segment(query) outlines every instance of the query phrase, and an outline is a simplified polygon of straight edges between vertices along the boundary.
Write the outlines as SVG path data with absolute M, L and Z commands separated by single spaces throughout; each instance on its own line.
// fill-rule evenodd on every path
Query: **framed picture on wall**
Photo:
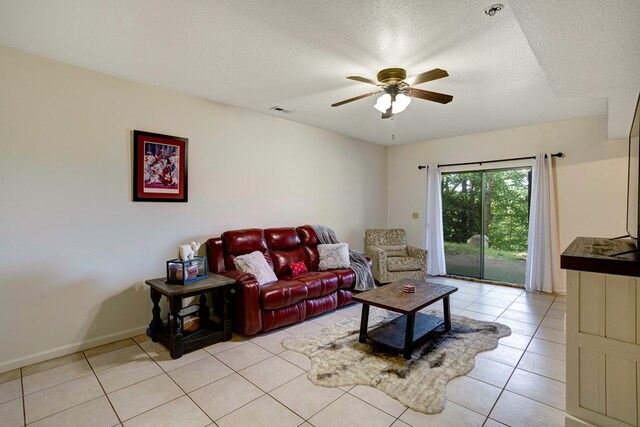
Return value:
M 188 202 L 187 163 L 188 139 L 185 138 L 133 130 L 133 201 L 166 202 Z

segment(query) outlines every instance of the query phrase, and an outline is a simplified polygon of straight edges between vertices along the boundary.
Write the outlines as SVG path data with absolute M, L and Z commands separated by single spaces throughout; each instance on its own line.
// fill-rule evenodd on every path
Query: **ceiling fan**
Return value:
M 336 107 L 381 93 L 384 94 L 378 98 L 374 108 L 382 112 L 382 119 L 393 117 L 393 115 L 404 111 L 411 101 L 411 97 L 446 104 L 453 100 L 453 96 L 445 94 L 423 90 L 411 86 L 446 77 L 448 77 L 447 71 L 438 68 L 430 70 L 412 77 L 406 80 L 406 71 L 401 68 L 388 68 L 380 71 L 376 76 L 378 83 L 372 80 L 364 77 L 356 76 L 348 76 L 347 79 L 370 84 L 380 87 L 380 90 L 351 98 L 332 104 L 331 107 Z

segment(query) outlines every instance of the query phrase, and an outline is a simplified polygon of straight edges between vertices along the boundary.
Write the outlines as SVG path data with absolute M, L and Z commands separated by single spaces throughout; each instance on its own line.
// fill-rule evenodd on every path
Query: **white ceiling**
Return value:
M 467 0 L 321 0 L 192 0 L 183 3 L 172 0 L 0 0 L 0 44 L 101 72 L 296 121 L 373 142 L 390 145 L 598 114 L 609 113 L 610 137 L 627 136 L 635 100 L 640 90 L 640 0 L 582 0 L 502 1 L 506 8 L 491 19 L 482 12 L 492 1 Z M 385 67 L 404 67 L 410 76 L 437 67 L 448 70 L 450 77 L 418 86 L 422 88 L 454 95 L 454 101 L 446 105 L 415 99 L 408 109 L 391 120 L 383 120 L 373 107 L 375 96 L 332 109 L 329 104 L 371 91 L 375 87 L 345 79 L 346 75 L 359 75 L 375 79 L 376 72 Z M 276 104 L 294 112 L 285 115 L 268 110 Z M 544 4 L 553 12 L 550 16 L 539 6 Z M 600 2 L 612 6 L 612 11 L 604 9 Z

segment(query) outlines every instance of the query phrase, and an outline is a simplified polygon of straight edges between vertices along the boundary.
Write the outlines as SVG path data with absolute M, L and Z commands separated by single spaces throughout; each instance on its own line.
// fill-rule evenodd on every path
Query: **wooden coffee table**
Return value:
M 457 291 L 456 287 L 410 279 L 406 279 L 379 287 L 353 296 L 353 300 L 363 303 L 359 338 L 359 342 L 365 343 L 367 338 L 373 342 L 402 353 L 405 359 L 410 359 L 414 347 L 427 337 L 430 332 L 444 324 L 446 332 L 451 329 L 449 295 Z M 367 331 L 368 325 L 369 309 L 371 305 L 404 314 L 391 321 L 383 324 L 371 331 Z M 440 300 L 443 300 L 444 312 L 444 319 L 439 317 L 425 314 L 418 311 Z M 416 285 L 416 293 L 407 293 L 403 291 L 403 285 L 408 283 Z

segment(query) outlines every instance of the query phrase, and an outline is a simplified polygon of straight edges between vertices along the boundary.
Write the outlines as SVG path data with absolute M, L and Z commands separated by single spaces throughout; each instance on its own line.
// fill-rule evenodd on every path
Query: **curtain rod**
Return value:
M 512 161 L 532 159 L 535 159 L 535 156 L 525 156 L 527 157 L 522 157 L 502 159 L 497 159 L 484 161 L 480 161 L 457 163 L 443 164 L 439 164 L 438 167 L 459 166 L 476 164 L 481 165 L 485 163 L 492 163 Z M 553 157 L 560 157 L 560 158 L 564 157 L 564 153 L 559 152 L 550 155 Z M 428 166 L 419 165 L 418 170 L 424 169 Z M 546 153 L 545 156 L 546 159 Z

